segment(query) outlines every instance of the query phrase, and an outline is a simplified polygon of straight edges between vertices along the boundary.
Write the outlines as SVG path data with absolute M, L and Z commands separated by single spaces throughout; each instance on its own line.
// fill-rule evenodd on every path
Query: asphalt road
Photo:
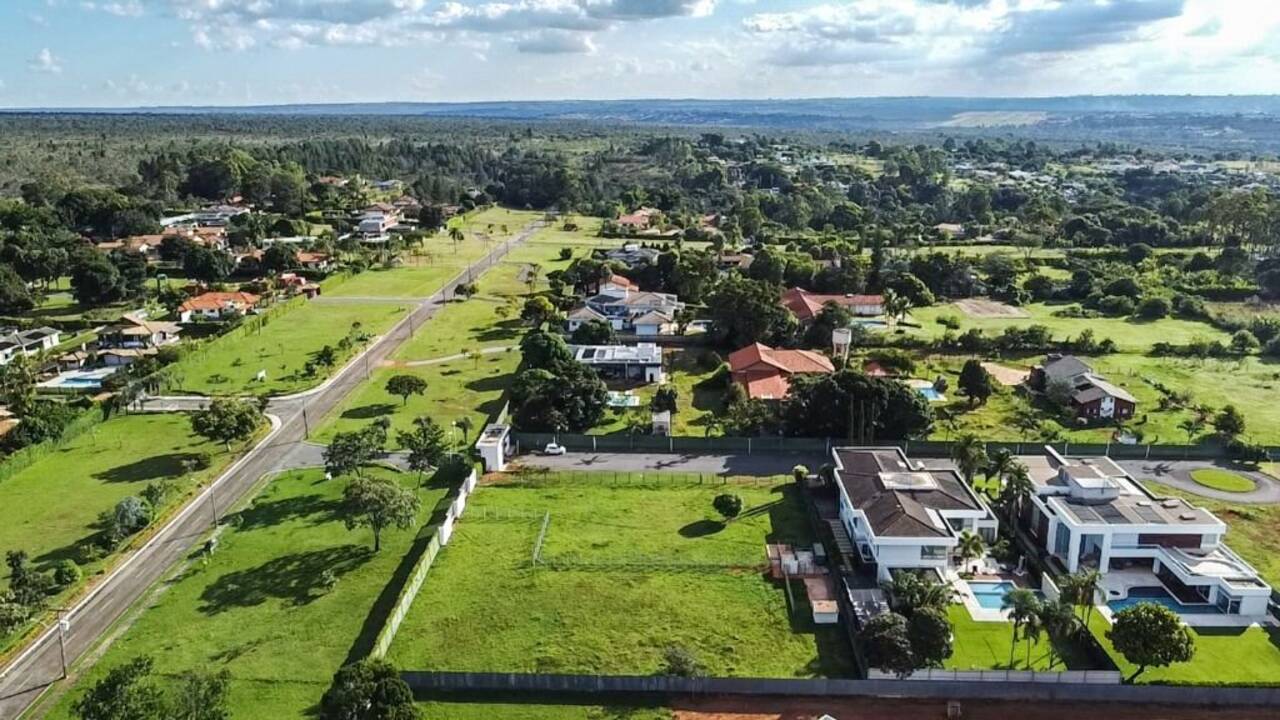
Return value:
M 319 388 L 273 400 L 268 410 L 275 426 L 270 434 L 168 522 L 149 542 L 119 563 L 115 570 L 61 616 L 69 623 L 63 637 L 67 662 L 73 663 L 92 648 L 112 624 L 178 561 L 187 555 L 213 527 L 213 517 L 237 505 L 266 475 L 292 467 L 314 465 L 316 446 L 304 442 L 309 422 L 318 422 L 407 340 L 453 296 L 456 285 L 496 264 L 511 248 L 524 242 L 542 227 L 536 222 L 458 275 L 439 292 L 422 302 L 405 318 Z M 18 718 L 55 682 L 63 677 L 58 624 L 53 624 L 0 672 L 0 720 Z M 201 398 L 169 398 L 155 401 L 159 409 L 182 410 L 201 405 Z
M 823 458 L 820 453 L 795 454 L 703 454 L 578 452 L 557 456 L 544 456 L 536 454 L 526 454 L 518 457 L 517 462 L 522 465 L 567 471 L 628 472 L 658 472 L 724 474 L 739 476 L 769 476 L 790 474 L 795 465 L 802 464 L 814 471 L 828 460 Z

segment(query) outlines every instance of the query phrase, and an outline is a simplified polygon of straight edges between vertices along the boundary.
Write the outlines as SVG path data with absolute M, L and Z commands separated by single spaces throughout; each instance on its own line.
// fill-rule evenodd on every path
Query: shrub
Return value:
M 65 559 L 58 562 L 53 569 L 53 578 L 59 587 L 67 587 L 79 581 L 82 577 L 82 573 L 78 565 L 73 561 L 69 559 Z
M 1137 308 L 1137 315 L 1145 319 L 1149 319 L 1153 320 L 1163 318 L 1168 316 L 1172 309 L 1170 301 L 1161 297 L 1149 297 L 1142 301 Z
M 669 646 L 664 650 L 662 668 L 659 674 L 671 676 L 691 678 L 705 675 L 706 671 L 693 653 L 686 648 L 678 646 Z
M 727 519 L 731 519 L 737 516 L 741 513 L 743 502 L 741 497 L 735 494 L 725 493 L 716 496 L 713 501 L 713 505 L 714 509 Z
M 1131 298 L 1120 295 L 1109 295 L 1102 298 L 1098 303 L 1098 309 L 1107 316 L 1125 316 L 1133 314 L 1135 310 L 1135 303 Z
M 573 249 L 570 247 L 562 247 L 559 252 L 559 260 L 566 261 L 571 259 L 573 255 Z
M 946 328 L 953 330 L 959 330 L 961 326 L 961 321 L 956 315 L 942 315 L 937 318 L 936 322 Z

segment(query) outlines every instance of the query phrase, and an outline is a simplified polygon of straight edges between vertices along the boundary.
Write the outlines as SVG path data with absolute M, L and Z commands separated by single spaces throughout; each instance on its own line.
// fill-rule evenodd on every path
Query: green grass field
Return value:
M 117 416 L 89 430 L 0 483 L 0 550 L 25 550 L 37 565 L 46 566 L 66 558 L 84 562 L 79 547 L 98 532 L 97 517 L 125 497 L 138 494 L 150 483 L 167 481 L 175 484 L 168 507 L 178 504 L 186 493 L 219 473 L 236 453 L 228 453 L 221 444 L 210 443 L 193 434 L 185 414 Z M 188 474 L 182 462 L 207 452 L 213 460 L 210 468 Z M 85 571 L 92 572 L 104 565 L 103 559 L 86 564 Z
M 1255 487 L 1255 483 L 1248 478 L 1230 471 L 1213 468 L 1203 468 L 1191 471 L 1190 475 L 1195 482 L 1206 487 L 1226 492 L 1241 493 L 1252 491 Z
M 381 553 L 373 554 L 370 530 L 347 531 L 337 513 L 344 480 L 324 481 L 321 470 L 289 472 L 271 481 L 249 507 L 229 519 L 214 555 L 209 559 L 192 558 L 142 606 L 135 619 L 102 656 L 56 703 L 49 718 L 71 718 L 70 704 L 109 669 L 139 655 L 150 655 L 165 675 L 194 669 L 231 673 L 231 718 L 307 718 L 338 667 L 367 650 L 381 623 L 381 613 L 371 612 L 394 598 L 411 562 L 410 551 L 425 530 L 386 530 Z M 420 522 L 425 522 L 447 491 L 443 486 L 422 489 Z M 324 591 L 320 578 L 327 569 L 339 578 L 332 591 Z M 383 470 L 368 471 L 398 478 L 408 485 L 416 485 L 416 478 Z
M 851 674 L 850 653 L 837 628 L 813 629 L 802 605 L 795 618 L 789 616 L 785 591 L 752 570 L 672 568 L 669 563 L 760 564 L 766 542 L 811 540 L 797 492 L 791 483 L 735 484 L 731 486 L 665 483 L 646 486 L 611 486 L 568 475 L 545 481 L 484 486 L 476 492 L 451 544 L 441 553 L 393 645 L 389 658 L 401 668 L 528 672 L 587 672 L 648 674 L 659 670 L 666 647 L 681 646 L 691 651 L 712 675 L 792 677 Z M 744 500 L 744 515 L 724 527 L 717 519 L 710 501 L 728 489 Z M 545 511 L 551 514 L 540 566 L 529 565 Z
M 973 620 L 963 605 L 954 605 L 947 611 L 954 631 L 953 655 L 944 662 L 945 669 L 964 670 L 1001 669 L 1051 671 L 1093 669 L 1086 654 L 1072 643 L 1058 644 L 1055 656 L 1053 644 L 1045 634 L 1030 644 L 1030 653 L 1028 657 L 1028 644 L 1020 638 L 1014 643 L 1014 625 L 1008 622 L 981 622 Z M 1011 650 L 1013 661 L 1010 665 Z
M 480 293 L 468 300 L 451 302 L 415 331 L 415 335 L 397 352 L 395 366 L 380 368 L 321 423 L 314 437 L 322 442 L 338 432 L 356 429 L 381 416 L 392 418 L 392 442 L 397 430 L 409 428 L 414 418 L 428 414 L 444 427 L 464 416 L 470 417 L 474 428 L 468 439 L 472 440 L 487 421 L 500 410 L 503 397 L 521 358 L 518 350 L 487 353 L 426 365 L 410 365 L 406 363 L 440 359 L 485 349 L 516 347 L 525 329 L 516 316 L 503 318 L 497 313 L 509 297 L 518 300 L 530 291 L 529 267 L 536 264 L 540 269 L 531 288 L 538 290 L 546 288 L 546 273 L 567 267 L 569 260 L 559 260 L 560 241 L 545 240 L 546 229 L 524 246 L 516 249 L 502 262 L 482 274 L 478 281 Z M 407 403 L 385 391 L 386 380 L 397 374 L 416 374 L 428 382 L 427 394 L 409 397 Z M 589 251 L 575 247 L 576 256 Z
M 1162 668 L 1149 668 L 1135 680 L 1138 684 L 1211 684 L 1274 685 L 1280 682 L 1280 628 L 1252 626 L 1247 628 L 1191 628 L 1196 650 L 1191 661 Z M 1106 636 L 1111 624 L 1100 614 L 1094 614 L 1089 628 L 1126 678 L 1138 669 L 1125 660 L 1115 649 Z
M 1092 329 L 1097 340 L 1111 338 L 1123 352 L 1146 352 L 1156 341 L 1183 344 L 1195 339 L 1218 340 L 1227 343 L 1231 339 L 1228 334 L 1205 323 L 1168 318 L 1153 322 L 1132 320 L 1127 318 L 1069 318 L 1057 317 L 1052 314 L 1066 306 L 1033 303 L 1020 308 L 1030 315 L 1025 318 L 972 318 L 954 304 L 943 304 L 911 310 L 910 314 L 913 321 L 922 326 L 914 331 L 930 338 L 940 337 L 946 330 L 936 319 L 941 316 L 954 316 L 961 320 L 960 334 L 974 327 L 989 335 L 999 334 L 1007 327 L 1023 327 L 1038 324 L 1048 327 L 1056 340 L 1078 336 L 1083 329 Z
M 283 308 L 275 314 L 249 320 L 246 325 L 189 352 L 174 367 L 175 378 L 180 391 L 207 395 L 262 394 L 284 394 L 301 391 L 322 383 L 326 376 L 324 368 L 309 378 L 304 372 L 304 365 L 326 344 L 335 347 L 353 331 L 353 324 L 359 323 L 360 331 L 372 335 L 383 334 L 410 311 L 407 305 L 395 303 L 330 303 L 311 301 L 299 306 Z M 352 347 L 345 353 L 339 352 L 337 363 L 329 372 L 339 369 L 359 348 Z M 260 383 L 253 380 L 260 370 L 266 370 L 267 380 Z M 255 327 L 264 318 L 265 324 Z
M 716 417 L 724 411 L 724 389 L 704 386 L 705 381 L 712 377 L 719 365 L 719 360 L 714 364 L 704 357 L 704 351 L 692 350 L 668 350 L 665 355 L 668 383 L 677 390 L 677 410 L 673 416 L 672 434 L 676 436 L 696 436 L 701 437 L 722 435 L 723 431 Z M 591 434 L 609 434 L 627 432 L 629 416 L 639 417 L 647 426 L 651 418 L 649 405 L 659 386 L 651 383 L 631 390 L 641 400 L 638 408 L 608 408 L 602 423 L 591 430 Z M 708 350 L 712 357 L 719 358 L 713 352 Z

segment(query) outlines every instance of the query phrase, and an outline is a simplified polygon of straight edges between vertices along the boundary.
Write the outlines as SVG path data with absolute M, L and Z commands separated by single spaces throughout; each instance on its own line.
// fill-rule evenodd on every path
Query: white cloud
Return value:
M 597 50 L 590 36 L 571 32 L 551 30 L 544 30 L 530 35 L 517 41 L 516 47 L 520 52 L 536 54 L 592 54 Z
M 48 74 L 61 74 L 63 70 L 61 58 L 57 56 L 48 48 L 42 48 L 33 59 L 28 62 L 28 67 L 33 71 Z
M 85 10 L 98 11 L 122 17 L 139 17 L 145 12 L 141 0 L 130 0 L 103 2 L 99 2 L 92 0 L 86 0 L 80 3 Z

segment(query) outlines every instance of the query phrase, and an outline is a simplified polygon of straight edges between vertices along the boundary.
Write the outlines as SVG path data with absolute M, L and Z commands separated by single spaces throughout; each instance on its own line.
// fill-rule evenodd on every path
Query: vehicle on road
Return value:
M 560 456 L 566 454 L 566 448 L 554 442 L 553 442 L 546 445 L 541 453 L 546 456 Z

